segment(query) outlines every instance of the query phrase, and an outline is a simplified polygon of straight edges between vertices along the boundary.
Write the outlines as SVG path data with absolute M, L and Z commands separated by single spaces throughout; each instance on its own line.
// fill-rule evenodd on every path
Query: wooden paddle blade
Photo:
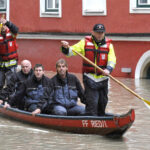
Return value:
M 150 101 L 143 99 L 143 100 L 146 104 L 150 106 Z
M 146 100 L 143 101 L 146 106 L 146 107 L 150 109 L 150 101 Z

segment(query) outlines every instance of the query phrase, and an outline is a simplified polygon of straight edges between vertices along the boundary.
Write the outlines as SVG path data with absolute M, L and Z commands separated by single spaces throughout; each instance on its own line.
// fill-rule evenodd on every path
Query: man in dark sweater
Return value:
M 75 75 L 68 73 L 68 67 L 66 61 L 63 59 L 61 59 L 56 62 L 56 64 L 57 74 L 51 79 L 52 83 L 53 91 L 53 96 L 49 96 L 49 103 L 51 107 L 51 113 L 55 115 L 83 115 L 85 110 L 85 108 L 83 105 L 79 105 L 77 104 L 78 96 L 83 103 L 84 99 L 84 91 L 80 83 L 80 82 Z M 52 95 L 52 92 L 49 92 L 49 95 Z
M 15 95 L 15 93 L 19 90 L 21 85 L 24 81 L 28 79 L 32 76 L 33 76 L 33 72 L 31 62 L 28 60 L 23 60 L 21 63 L 21 70 L 17 72 L 14 72 L 11 76 L 11 77 L 8 81 L 7 86 L 1 91 L 0 96 L 0 104 L 3 104 L 1 103 L 6 102 Z M 24 102 L 20 100 L 21 101 L 16 102 L 14 105 L 20 109 L 23 109 Z
M 15 95 L 12 99 L 10 99 L 9 103 L 11 106 L 17 101 L 19 101 L 24 98 L 25 100 L 25 110 L 32 112 L 33 115 L 40 113 L 44 113 L 44 110 L 47 104 L 47 101 L 43 100 L 43 94 L 46 89 L 51 87 L 50 84 L 51 83 L 49 78 L 44 75 L 44 67 L 40 64 L 36 64 L 34 68 L 34 74 L 31 78 L 27 80 L 21 85 L 20 89 Z

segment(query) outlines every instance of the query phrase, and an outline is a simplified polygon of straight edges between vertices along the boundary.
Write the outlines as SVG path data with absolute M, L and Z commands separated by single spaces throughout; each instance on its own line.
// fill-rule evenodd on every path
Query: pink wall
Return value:
M 19 62 L 24 59 L 28 59 L 32 61 L 33 66 L 37 63 L 42 63 L 45 67 L 46 70 L 50 70 L 55 71 L 55 65 L 57 60 L 61 58 L 65 58 L 66 59 L 68 63 L 69 69 L 72 72 L 81 72 L 81 66 L 82 60 L 78 57 L 74 57 L 68 58 L 64 55 L 62 53 L 60 50 L 60 41 L 55 40 L 17 40 L 19 47 Z
M 60 48 L 60 40 L 17 40 L 17 41 L 19 45 L 19 62 L 23 59 L 27 59 L 31 60 L 32 64 L 34 65 L 37 63 L 42 63 L 45 67 L 46 71 L 47 70 L 55 71 L 55 64 L 57 60 L 61 58 L 65 58 L 67 60 L 69 68 L 69 71 L 81 73 L 82 71 L 82 59 L 78 56 L 74 57 L 70 57 L 68 58 L 61 53 Z M 115 70 L 114 70 L 112 75 L 120 77 L 129 77 L 134 78 L 135 70 L 135 68 L 139 59 L 141 56 L 145 51 L 149 50 L 149 43 L 147 42 L 115 42 L 116 41 L 113 42 L 117 59 L 117 64 Z M 129 68 L 133 69 L 131 74 L 123 73 L 121 72 L 121 68 Z M 69 41 L 71 45 L 77 42 L 78 41 Z M 134 52 L 138 51 L 138 53 Z
M 51 32 L 63 33 L 67 32 L 74 33 L 90 33 L 94 24 L 97 23 L 101 23 L 105 24 L 107 33 L 150 33 L 150 23 L 148 14 L 129 14 L 129 0 L 107 0 L 107 16 L 82 16 L 82 0 L 62 0 L 62 18 L 40 17 L 40 0 L 11 0 L 10 3 L 10 20 L 18 26 L 21 32 L 32 32 L 53 33 Z M 20 61 L 23 59 L 30 59 L 34 65 L 36 63 L 43 63 L 47 70 L 51 70 L 55 71 L 55 64 L 58 59 L 62 57 L 67 59 L 69 64 L 69 68 L 71 72 L 81 72 L 81 65 L 82 61 L 79 57 L 66 58 L 60 51 L 60 40 L 28 40 L 18 39 L 19 47 L 19 53 Z M 117 41 L 113 42 L 115 48 L 117 59 L 117 63 L 116 68 L 113 73 L 114 76 L 134 77 L 135 69 L 137 63 L 142 54 L 149 49 L 150 42 L 131 42 L 123 41 L 125 42 Z M 130 74 L 122 73 L 120 68 L 132 68 L 132 73 Z M 77 41 L 71 41 L 71 44 L 75 43 Z
M 136 66 L 140 58 L 143 54 L 145 52 L 150 49 L 149 44 L 150 46 L 150 43 L 148 42 L 134 42 L 136 41 L 131 42 L 123 41 L 125 42 L 117 41 L 116 41 L 112 44 L 114 44 L 115 51 L 117 59 L 117 64 L 115 69 L 113 73 L 114 73 L 114 76 L 125 77 L 129 77 L 130 79 L 130 77 L 134 78 Z M 130 68 L 132 69 L 132 73 L 131 74 L 123 73 L 121 72 L 121 68 Z
M 40 18 L 40 11 L 39 0 L 12 0 L 14 1 L 10 1 L 10 20 L 17 24 L 20 28 L 20 32 L 79 32 L 83 33 L 86 32 L 90 32 L 92 28 L 95 23 L 101 23 L 105 24 L 107 33 L 150 33 L 150 26 L 149 15 L 147 14 L 130 14 L 129 11 L 129 0 L 112 0 L 107 1 L 107 16 L 82 16 L 82 1 L 80 0 L 62 0 L 62 18 L 54 18 L 46 17 Z

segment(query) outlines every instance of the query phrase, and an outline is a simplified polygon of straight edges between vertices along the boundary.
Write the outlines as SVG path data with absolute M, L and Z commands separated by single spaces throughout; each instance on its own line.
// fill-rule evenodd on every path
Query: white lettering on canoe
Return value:
M 82 123 L 83 127 L 88 127 L 88 120 L 82 120 Z
M 103 121 L 97 120 L 91 120 L 91 123 L 92 127 L 99 128 L 104 128 L 108 127 L 106 121 L 102 120 Z
M 89 120 L 82 120 L 82 123 L 83 127 L 90 127 L 90 126 L 94 128 L 107 128 L 108 126 L 105 120 L 90 120 L 90 122 L 87 121 Z

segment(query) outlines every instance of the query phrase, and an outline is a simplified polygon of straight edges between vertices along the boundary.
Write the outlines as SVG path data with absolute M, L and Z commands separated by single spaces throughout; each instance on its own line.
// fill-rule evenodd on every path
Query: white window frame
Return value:
M 4 7 L 0 7 L 0 13 L 5 13 L 7 9 L 7 0 L 4 0 Z
M 62 0 L 59 0 L 59 5 L 58 12 L 54 11 L 46 11 L 45 4 L 45 0 L 40 0 L 40 17 L 56 17 L 57 19 L 57 17 L 61 18 L 62 16 L 62 10 L 61 6 Z
M 138 8 L 139 7 L 150 7 L 150 0 L 146 0 L 149 2 L 147 3 L 140 3 L 141 0 L 137 0 L 139 4 Z M 137 5 L 138 5 L 138 4 L 137 3 Z
M 106 0 L 89 0 L 90 1 L 92 2 L 91 8 L 88 8 L 87 2 L 88 0 L 82 0 L 82 15 L 85 16 L 106 16 L 107 15 Z M 96 1 L 101 5 L 99 5 L 96 3 L 93 2 Z M 95 3 L 95 8 L 93 8 L 93 7 Z M 98 6 L 100 7 L 97 7 Z
M 129 2 L 130 8 L 130 13 L 136 13 L 139 14 L 137 13 L 144 14 L 149 14 L 150 12 L 150 7 L 137 7 L 137 0 L 130 0 L 130 4 Z M 150 4 L 149 3 L 149 5 L 150 5 Z

